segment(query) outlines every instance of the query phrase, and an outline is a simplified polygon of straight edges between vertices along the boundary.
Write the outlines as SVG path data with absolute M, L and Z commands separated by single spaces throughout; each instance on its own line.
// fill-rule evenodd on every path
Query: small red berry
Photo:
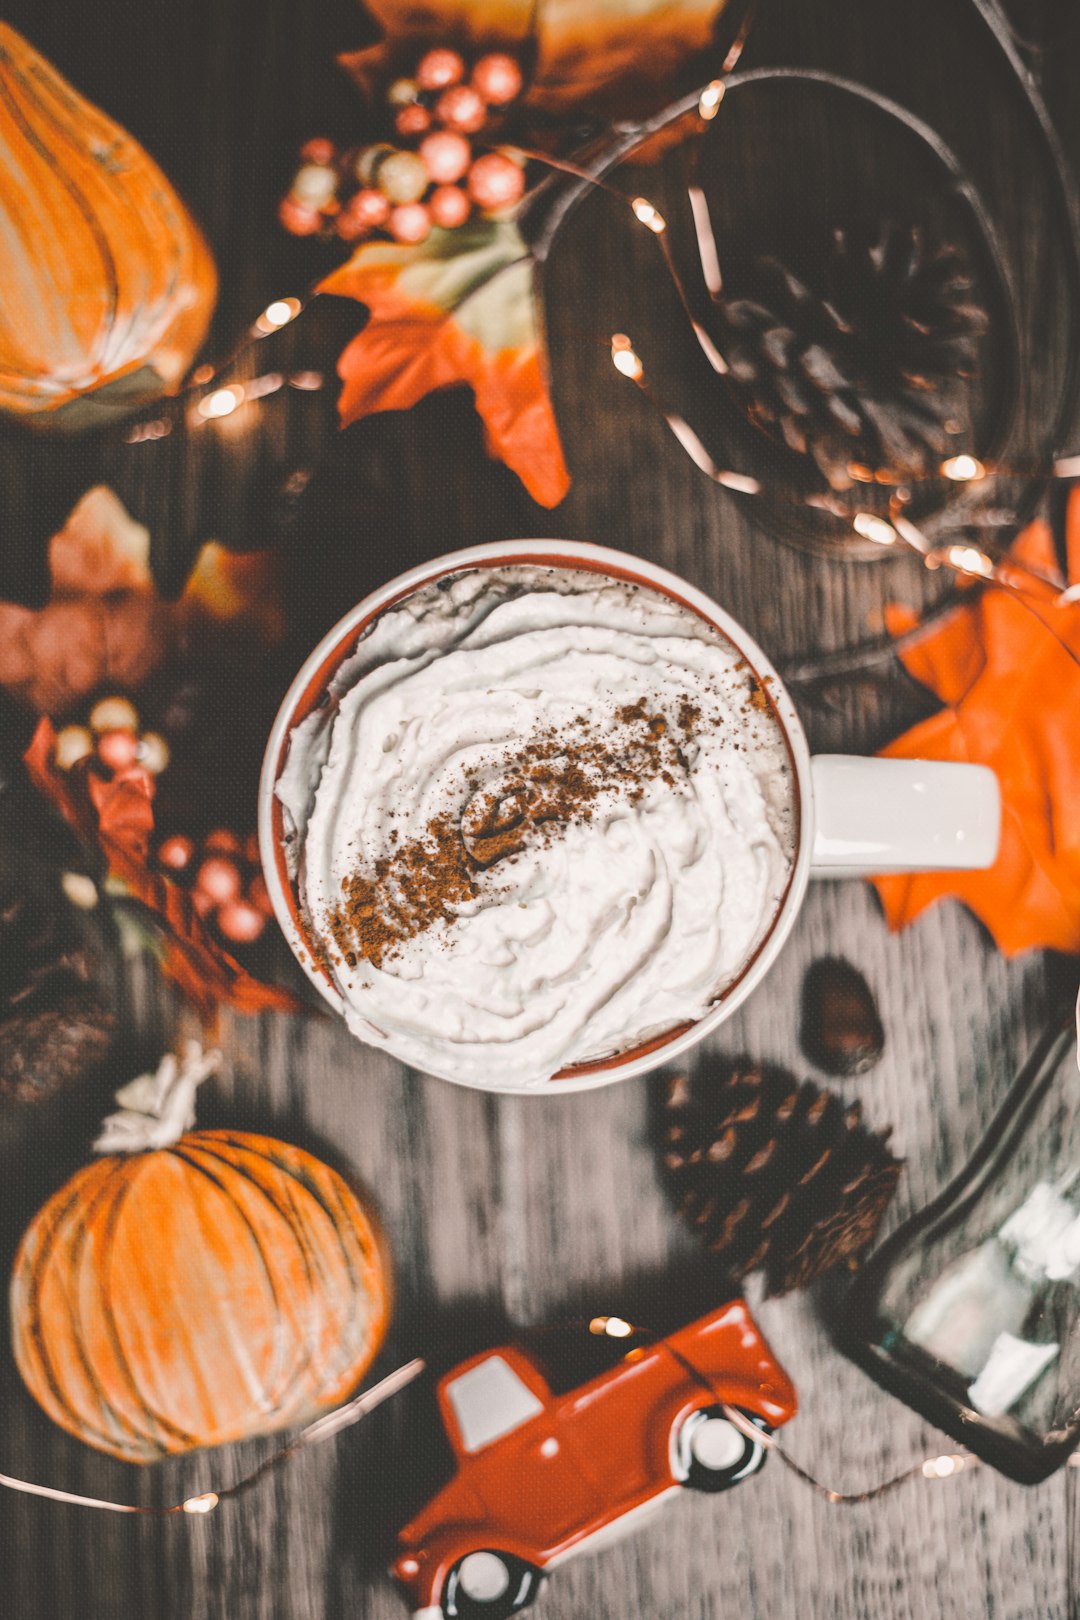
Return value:
M 500 152 L 491 152 L 477 159 L 469 170 L 468 185 L 469 193 L 479 206 L 488 210 L 496 210 L 516 203 L 524 193 L 525 177 L 523 169 L 510 158 Z
M 301 147 L 300 155 L 304 162 L 321 166 L 328 166 L 335 161 L 336 149 L 332 141 L 324 137 L 316 137 L 309 140 Z
M 422 134 L 430 128 L 431 116 L 429 109 L 421 103 L 412 103 L 401 108 L 395 118 L 395 127 L 398 133 L 405 137 L 414 137 Z
M 421 202 L 412 202 L 392 208 L 388 224 L 389 230 L 394 239 L 405 244 L 416 244 L 425 240 L 430 231 L 431 219 L 428 208 Z
M 217 911 L 217 904 L 213 898 L 197 887 L 190 891 L 191 901 L 196 914 L 201 918 L 207 918 Z
M 138 736 L 129 730 L 110 730 L 102 733 L 97 737 L 96 748 L 99 759 L 112 771 L 122 771 L 131 767 L 136 761 L 138 753 Z
M 460 134 L 450 130 L 439 130 L 431 133 L 421 142 L 419 153 L 433 182 L 438 185 L 451 184 L 462 178 L 468 169 L 471 158 L 470 143 Z
M 68 771 L 83 758 L 93 753 L 94 747 L 94 739 L 89 729 L 83 726 L 71 725 L 61 729 L 55 739 L 54 762 L 59 770 Z
M 513 101 L 521 91 L 523 81 L 520 66 L 512 56 L 504 53 L 491 53 L 482 57 L 476 62 L 472 76 L 472 83 L 487 103 L 501 107 Z
M 334 228 L 338 236 L 346 242 L 355 242 L 371 234 L 369 227 L 343 210 L 334 222 Z
M 379 167 L 377 179 L 378 187 L 393 204 L 408 204 L 419 200 L 428 188 L 430 179 L 425 163 L 417 152 L 402 150 L 388 155 Z
M 390 201 L 380 190 L 368 187 L 355 193 L 346 206 L 345 213 L 349 218 L 369 229 L 374 229 L 385 225 L 390 213 Z
M 299 206 L 324 211 L 335 201 L 338 182 L 337 172 L 333 168 L 312 164 L 306 164 L 295 174 L 290 190 L 290 196 Z
M 258 939 L 264 930 L 267 920 L 265 914 L 246 901 L 238 898 L 220 906 L 217 917 L 217 925 L 222 935 L 234 943 L 251 943 Z
M 157 852 L 157 859 L 159 864 L 173 871 L 182 871 L 190 864 L 195 852 L 195 846 L 192 839 L 182 834 L 174 834 L 162 840 Z
M 435 106 L 436 116 L 446 127 L 470 135 L 480 130 L 486 121 L 487 109 L 483 99 L 475 89 L 468 85 L 458 84 L 443 92 Z
M 203 860 L 196 875 L 196 890 L 218 906 L 227 904 L 240 896 L 242 885 L 239 869 L 234 861 L 224 856 L 212 855 Z
M 296 236 L 306 236 L 318 232 L 322 222 L 319 211 L 296 202 L 291 196 L 286 196 L 279 205 L 278 213 L 279 221 L 288 232 Z
M 435 48 L 430 50 L 421 58 L 416 71 L 416 81 L 421 89 L 427 91 L 442 90 L 460 83 L 465 73 L 465 63 L 460 53 L 448 48 Z
M 223 827 L 219 827 L 211 830 L 205 837 L 202 845 L 204 852 L 218 854 L 239 855 L 243 845 L 237 834 L 230 829 Z
M 428 200 L 428 206 L 434 223 L 444 229 L 453 229 L 464 223 L 471 211 L 471 204 L 467 195 L 460 187 L 452 185 L 441 185 L 434 190 Z

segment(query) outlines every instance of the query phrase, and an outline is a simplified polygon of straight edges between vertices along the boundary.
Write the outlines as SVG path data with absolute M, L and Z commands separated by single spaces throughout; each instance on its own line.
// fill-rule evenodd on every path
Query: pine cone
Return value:
M 980 339 L 990 325 L 986 312 L 972 300 L 972 282 L 958 248 L 949 245 L 927 250 L 920 229 L 885 223 L 867 235 L 834 229 L 825 289 L 813 290 L 774 256 L 755 260 L 760 295 L 726 302 L 720 344 L 752 418 L 798 453 L 811 456 L 833 490 L 851 488 L 853 463 L 901 477 L 917 476 L 955 447 L 956 422 L 965 425 L 967 386 L 976 369 Z
M 669 1082 L 663 1125 L 663 1164 L 679 1211 L 737 1280 L 762 1267 L 770 1295 L 801 1287 L 843 1262 L 853 1268 L 873 1239 L 903 1167 L 885 1146 L 890 1131 L 871 1133 L 861 1123 L 861 1108 L 807 1082 L 800 1084 L 784 1071 L 745 1065 L 690 1085 L 683 1076 Z
M 101 1064 L 109 1048 L 114 1020 L 91 984 L 92 963 L 57 896 L 40 893 L 9 893 L 0 901 L 0 1095 L 23 1101 L 40 1101 Z

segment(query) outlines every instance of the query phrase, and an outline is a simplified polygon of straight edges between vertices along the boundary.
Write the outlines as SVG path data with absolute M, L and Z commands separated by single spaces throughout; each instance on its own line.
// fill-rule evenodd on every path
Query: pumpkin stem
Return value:
M 106 1118 L 92 1151 L 99 1154 L 138 1153 L 169 1147 L 195 1125 L 195 1095 L 198 1085 L 221 1067 L 221 1052 L 215 1049 L 204 1053 L 198 1041 L 188 1041 L 180 1058 L 171 1052 L 163 1058 L 155 1072 L 137 1077 L 114 1094 L 120 1109 Z

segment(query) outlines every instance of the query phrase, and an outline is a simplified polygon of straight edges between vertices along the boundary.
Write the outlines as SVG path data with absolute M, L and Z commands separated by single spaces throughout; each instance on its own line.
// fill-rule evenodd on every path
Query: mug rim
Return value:
M 784 740 L 792 769 L 795 804 L 795 855 L 786 885 L 769 927 L 736 977 L 697 1020 L 673 1028 L 620 1052 L 565 1067 L 542 1085 L 483 1085 L 446 1074 L 436 1076 L 472 1090 L 535 1096 L 562 1096 L 648 1073 L 689 1050 L 726 1021 L 763 980 L 786 941 L 807 889 L 813 840 L 813 805 L 809 747 L 796 708 L 772 663 L 751 636 L 725 609 L 688 581 L 645 558 L 590 543 L 560 539 L 529 539 L 481 543 L 433 558 L 395 576 L 363 598 L 326 633 L 304 661 L 285 694 L 268 737 L 258 790 L 258 833 L 263 872 L 276 919 L 307 977 L 336 1011 L 344 1015 L 344 1002 L 325 971 L 314 959 L 299 920 L 299 907 L 285 861 L 283 811 L 274 791 L 284 768 L 293 729 L 325 703 L 334 674 L 355 651 L 360 634 L 381 614 L 436 579 L 471 569 L 523 564 L 594 572 L 655 590 L 696 614 L 727 638 L 746 661 L 768 699 Z M 392 1044 L 370 1043 L 394 1056 Z

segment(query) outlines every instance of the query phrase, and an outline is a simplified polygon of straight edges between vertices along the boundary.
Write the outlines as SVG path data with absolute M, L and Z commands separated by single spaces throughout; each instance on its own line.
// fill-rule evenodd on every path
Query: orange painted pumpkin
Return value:
M 94 1447 L 126 1460 L 144 1462 L 301 1423 L 342 1401 L 357 1385 L 381 1344 L 388 1307 L 388 1284 L 376 1231 L 361 1202 L 342 1176 L 309 1154 L 270 1138 L 224 1130 L 188 1131 L 168 1147 L 129 1155 L 111 1154 L 85 1167 L 43 1207 L 22 1239 L 15 1261 L 11 1297 L 14 1354 L 28 1390 L 57 1423 Z
M 178 385 L 205 335 L 216 298 L 217 276 L 204 240 L 161 170 L 132 137 L 84 98 L 13 27 L 0 22 L 0 408 L 30 421 L 76 427 L 103 420 L 110 409 L 126 409 Z

